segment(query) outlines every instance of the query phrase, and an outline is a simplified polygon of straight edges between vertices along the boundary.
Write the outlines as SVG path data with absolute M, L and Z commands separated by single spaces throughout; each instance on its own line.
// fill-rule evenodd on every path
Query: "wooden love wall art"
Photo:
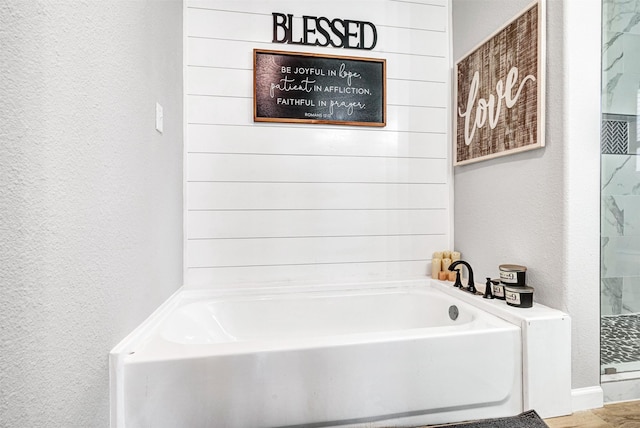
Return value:
M 454 126 L 455 132 L 454 165 L 461 165 L 542 147 L 544 146 L 544 0 L 538 0 L 456 63 L 456 72 Z

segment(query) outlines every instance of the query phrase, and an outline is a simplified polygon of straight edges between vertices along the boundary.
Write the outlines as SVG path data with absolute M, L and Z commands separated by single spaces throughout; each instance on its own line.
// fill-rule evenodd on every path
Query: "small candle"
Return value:
M 448 271 L 452 261 L 450 258 L 446 258 L 442 259 L 442 271 Z
M 448 280 L 454 282 L 456 278 L 456 270 L 453 270 L 448 272 Z
M 438 274 L 441 270 L 441 259 L 439 258 L 433 258 L 432 261 L 432 278 L 434 279 L 438 279 Z
M 452 251 L 454 252 L 451 252 L 451 260 L 454 261 L 460 260 L 461 255 L 460 252 L 456 251 Z
M 439 271 L 441 272 L 438 272 L 438 279 L 444 281 L 448 279 L 448 272 L 443 271 Z

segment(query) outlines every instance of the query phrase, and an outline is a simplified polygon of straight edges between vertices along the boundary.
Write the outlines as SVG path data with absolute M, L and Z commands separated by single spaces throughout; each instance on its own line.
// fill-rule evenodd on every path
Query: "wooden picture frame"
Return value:
M 386 59 L 380 59 L 254 49 L 254 122 L 278 122 L 369 126 L 382 127 L 386 126 Z
M 545 63 L 545 0 L 537 0 L 458 61 L 455 66 L 454 105 L 454 136 L 453 159 L 456 166 L 544 147 Z

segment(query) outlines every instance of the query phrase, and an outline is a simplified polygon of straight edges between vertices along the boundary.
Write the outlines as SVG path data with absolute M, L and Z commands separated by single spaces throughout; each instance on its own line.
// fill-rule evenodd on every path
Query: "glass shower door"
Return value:
M 640 370 L 640 126 L 638 116 L 640 112 L 640 0 L 603 0 L 602 120 L 601 155 L 601 373 L 608 374 Z

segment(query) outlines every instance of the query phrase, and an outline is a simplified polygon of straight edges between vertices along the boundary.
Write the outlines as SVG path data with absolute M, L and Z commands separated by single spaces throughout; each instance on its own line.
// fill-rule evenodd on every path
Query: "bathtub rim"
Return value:
M 157 326 L 152 339 L 156 346 L 157 354 L 175 347 L 189 347 L 189 353 L 197 349 L 196 354 L 210 356 L 266 350 L 305 349 L 359 344 L 384 341 L 406 340 L 447 335 L 462 335 L 490 330 L 504 330 L 515 328 L 514 325 L 473 305 L 429 287 L 410 286 L 379 289 L 338 290 L 319 290 L 313 292 L 281 294 L 263 293 L 249 296 L 238 293 L 227 296 L 213 296 L 193 302 L 187 301 L 180 304 Z M 380 329 L 352 330 L 337 329 L 330 327 L 326 330 L 313 331 L 308 335 L 295 330 L 290 334 L 271 334 L 267 331 L 256 333 L 247 338 L 241 336 L 236 340 L 231 339 L 218 341 L 189 343 L 172 339 L 165 334 L 167 327 L 172 328 L 172 317 L 195 304 L 208 314 L 214 312 L 207 306 L 243 303 L 258 304 L 273 302 L 277 305 L 283 302 L 299 307 L 317 299 L 323 302 L 334 299 L 348 299 L 361 297 L 379 299 L 385 302 L 394 302 L 388 299 L 399 299 L 400 304 L 409 303 L 418 315 L 422 311 L 421 306 L 435 301 L 438 308 L 453 305 L 459 306 L 461 317 L 451 322 L 444 311 L 438 316 L 446 318 L 446 324 L 421 324 L 423 321 L 410 322 L 410 326 L 395 325 Z M 233 319 L 227 320 L 223 319 L 223 329 L 233 325 Z M 143 346 L 141 354 L 147 353 Z M 384 310 L 384 304 L 377 310 Z M 183 356 L 181 352 L 174 357 Z
M 281 286 L 246 288 L 192 289 L 183 286 L 177 290 L 147 318 L 110 351 L 110 355 L 119 355 L 124 357 L 139 347 L 141 343 L 148 340 L 156 334 L 157 327 L 162 324 L 173 311 L 179 307 L 205 300 L 213 300 L 229 298 L 234 299 L 254 298 L 296 295 L 307 296 L 332 294 L 347 295 L 351 293 L 366 293 L 373 292 L 386 293 L 418 291 L 426 290 L 445 291 L 445 295 L 456 298 L 464 303 L 510 323 L 520 327 L 520 323 L 505 317 L 481 307 L 474 303 L 479 296 L 467 296 L 472 299 L 466 299 L 465 294 L 452 287 L 441 287 L 427 278 L 425 279 L 375 282 L 365 283 L 352 283 L 325 285 L 314 284 L 310 285 L 295 286 L 287 285 Z
M 277 285 L 265 287 L 254 287 L 203 289 L 194 289 L 184 286 L 179 288 L 148 317 L 110 351 L 110 355 L 126 355 L 155 332 L 153 327 L 162 323 L 173 310 L 181 306 L 201 301 L 225 298 L 258 298 L 262 296 L 274 297 L 280 295 L 293 295 L 298 294 L 307 296 L 314 294 L 322 295 L 334 292 L 343 295 L 353 292 L 358 293 L 364 293 L 368 291 L 385 292 L 409 291 L 413 289 L 422 290 L 432 289 L 443 293 L 519 327 L 526 321 L 544 320 L 559 317 L 571 320 L 568 314 L 545 306 L 535 302 L 532 308 L 517 308 L 506 305 L 504 301 L 483 299 L 482 296 L 467 293 L 451 286 L 450 282 L 435 280 L 428 278 L 405 280 L 396 280 L 362 283 L 291 285 Z

